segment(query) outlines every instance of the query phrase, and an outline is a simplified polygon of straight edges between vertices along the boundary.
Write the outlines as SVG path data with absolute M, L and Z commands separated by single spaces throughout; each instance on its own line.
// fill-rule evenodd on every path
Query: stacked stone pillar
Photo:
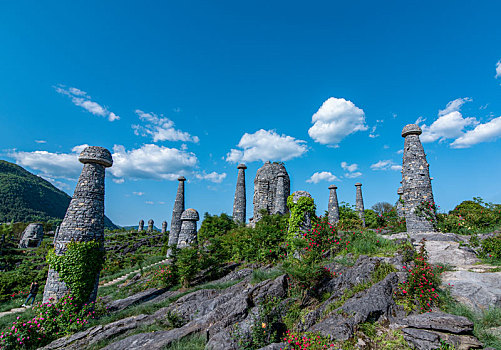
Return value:
M 185 207 L 184 188 L 184 183 L 186 179 L 183 175 L 178 178 L 179 183 L 176 196 L 173 211 L 171 223 L 171 227 L 168 244 L 170 246 L 178 246 L 178 239 L 181 228 L 181 216 L 184 211 Z M 167 257 L 171 256 L 171 250 L 169 249 L 167 253 Z
M 197 221 L 199 220 L 199 216 L 198 212 L 194 209 L 187 209 L 182 213 L 181 218 L 182 223 L 178 239 L 177 248 L 180 249 L 188 247 L 197 244 Z
M 79 161 L 84 164 L 83 169 L 66 213 L 59 230 L 55 244 L 55 255 L 64 255 L 67 249 L 67 244 L 73 241 L 79 242 L 94 240 L 101 243 L 101 249 L 104 249 L 104 217 L 105 167 L 111 167 L 113 163 L 111 154 L 106 148 L 91 146 L 84 149 L 79 156 Z M 67 293 L 68 289 L 55 270 L 49 267 L 48 276 L 43 295 L 43 302 L 48 302 L 52 297 L 56 302 Z M 99 272 L 95 277 L 95 284 L 94 289 L 89 298 L 89 302 L 95 301 L 97 293 L 97 289 L 99 278 Z
M 361 190 L 362 185 L 361 183 L 357 183 L 355 184 L 356 188 L 356 209 L 358 213 L 359 217 L 362 221 L 363 225 L 364 228 L 365 226 L 365 218 L 364 205 L 362 193 L 362 188 Z
M 415 214 L 415 209 L 423 203 L 434 204 L 429 168 L 424 150 L 419 138 L 419 136 L 422 132 L 421 128 L 415 124 L 408 124 L 403 128 L 401 136 L 405 138 L 404 145 L 402 176 L 402 183 L 404 204 L 403 209 L 406 220 L 407 231 L 412 233 L 429 232 L 434 231 L 433 221 L 436 220 L 434 212 L 428 212 L 428 216 L 423 216 Z
M 234 198 L 233 213 L 233 219 L 235 223 L 240 223 L 244 224 L 246 221 L 246 196 L 245 173 L 245 169 L 247 169 L 246 164 L 240 164 L 237 166 L 238 172 L 237 182 L 236 189 Z
M 334 224 L 335 224 L 339 222 L 339 207 L 337 195 L 337 186 L 333 185 L 328 186 L 330 192 L 329 196 L 328 209 L 328 219 L 329 223 Z
M 138 227 L 138 232 L 140 232 L 144 230 L 144 220 L 141 219 L 139 222 Z
M 277 176 L 277 184 L 275 197 L 274 210 L 273 214 L 279 214 L 284 215 L 287 211 L 287 198 L 285 194 L 286 190 L 285 179 L 287 175 L 286 173 L 282 172 L 280 172 Z
M 162 227 L 161 232 L 163 234 L 165 234 L 167 230 L 167 221 L 163 221 L 162 223 Z
M 399 187 L 397 191 L 398 196 L 398 200 L 396 206 L 397 217 L 403 218 L 404 217 L 403 204 L 403 187 Z
M 148 233 L 152 233 L 154 229 L 154 220 L 152 219 L 151 218 L 148 222 L 148 227 L 147 231 Z

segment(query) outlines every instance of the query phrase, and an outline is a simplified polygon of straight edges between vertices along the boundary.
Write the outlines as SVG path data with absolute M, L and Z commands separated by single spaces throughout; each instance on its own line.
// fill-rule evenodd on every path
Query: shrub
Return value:
M 308 332 L 304 333 L 295 332 L 287 331 L 285 336 L 282 341 L 285 342 L 289 345 L 289 349 L 296 350 L 310 349 L 311 350 L 318 350 L 336 348 L 336 345 L 332 342 L 330 338 L 324 336 L 319 333 Z
M 176 285 L 178 279 L 171 265 L 161 265 L 157 267 L 152 271 L 151 270 L 150 276 L 147 283 L 147 287 L 160 287 L 165 288 L 170 287 Z
M 495 260 L 501 260 L 501 234 L 498 234 L 495 236 L 484 239 L 481 243 L 482 248 L 481 255 L 484 257 L 488 258 L 492 258 Z
M 190 283 L 198 272 L 200 271 L 201 263 L 201 255 L 196 247 L 187 247 L 179 250 L 176 257 L 175 264 L 177 274 L 179 277 L 179 281 L 184 287 L 188 287 Z

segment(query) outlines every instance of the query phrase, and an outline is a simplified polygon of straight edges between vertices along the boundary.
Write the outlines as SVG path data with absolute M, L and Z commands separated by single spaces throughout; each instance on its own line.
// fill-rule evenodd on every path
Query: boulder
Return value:
M 469 333 L 473 332 L 473 323 L 465 317 L 453 315 L 442 312 L 431 312 L 422 314 L 412 315 L 404 318 L 398 322 L 409 327 L 442 331 L 445 331 L 458 334 Z

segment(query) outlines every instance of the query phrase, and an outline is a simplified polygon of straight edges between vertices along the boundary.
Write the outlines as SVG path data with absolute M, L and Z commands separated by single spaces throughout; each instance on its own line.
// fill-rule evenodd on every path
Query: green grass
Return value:
M 354 254 L 356 259 L 359 255 L 378 256 L 393 256 L 401 247 L 400 245 L 391 240 L 383 238 L 374 232 L 369 230 L 365 230 L 363 231 L 350 232 L 344 233 L 348 235 L 344 238 L 350 242 L 347 246 L 348 250 L 341 250 L 342 255 L 349 253 Z
M 198 334 L 183 338 L 180 340 L 174 342 L 170 345 L 164 348 L 166 350 L 205 350 L 206 341 L 205 336 Z
M 474 335 L 483 343 L 485 347 L 492 347 L 496 349 L 501 350 L 501 337 L 497 337 L 489 333 L 487 329 L 501 326 L 501 308 L 491 308 L 481 313 L 474 311 L 470 308 L 453 300 L 449 292 L 441 292 L 442 309 L 447 312 L 456 315 L 465 317 L 474 323 Z
M 121 270 L 113 274 L 104 276 L 100 278 L 100 282 L 107 282 L 124 275 L 132 273 L 134 271 L 139 270 L 139 266 L 138 265 L 134 265 L 134 266 L 127 268 Z M 165 256 L 161 255 L 163 256 L 152 256 L 146 257 L 142 265 L 145 267 L 152 264 L 156 263 L 165 259 Z M 146 270 L 148 269 L 144 269 L 142 270 Z
M 283 274 L 282 270 L 276 269 L 264 270 L 258 269 L 260 270 L 253 270 L 251 280 L 251 284 L 256 284 L 269 279 L 274 279 Z

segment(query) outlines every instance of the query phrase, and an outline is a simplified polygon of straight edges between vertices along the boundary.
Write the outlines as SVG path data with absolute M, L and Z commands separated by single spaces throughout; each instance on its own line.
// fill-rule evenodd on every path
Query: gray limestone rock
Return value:
M 152 219 L 151 218 L 148 222 L 148 226 L 147 231 L 148 233 L 152 233 L 154 229 L 154 220 Z
M 404 215 L 403 206 L 403 199 L 402 197 L 404 193 L 402 187 L 399 187 L 397 191 L 398 197 L 397 203 L 396 206 L 396 210 L 398 217 L 402 218 L 406 215 Z
M 35 248 L 39 246 L 43 238 L 44 234 L 43 229 L 43 225 L 39 223 L 30 223 L 23 232 L 22 237 L 19 243 L 19 248 Z
M 359 217 L 362 221 L 363 223 L 364 228 L 365 226 L 365 216 L 363 199 L 362 194 L 362 188 L 361 190 L 362 185 L 361 183 L 357 183 L 355 184 L 356 188 L 356 209 L 358 213 Z
M 197 222 L 199 219 L 199 215 L 195 209 L 191 209 L 191 208 L 184 211 L 181 216 L 181 228 L 178 239 L 177 248 L 181 249 L 192 245 L 197 243 Z
M 144 220 L 141 219 L 139 222 L 138 227 L 138 232 L 140 232 L 144 230 Z
M 164 233 L 162 234 L 166 233 L 167 229 L 167 221 L 163 221 L 162 224 L 162 228 L 161 233 Z
M 84 164 L 83 168 L 65 216 L 61 224 L 55 245 L 55 254 L 60 255 L 65 254 L 67 244 L 72 241 L 89 241 L 93 240 L 104 243 L 104 207 L 105 179 L 105 168 L 112 166 L 113 162 L 111 154 L 107 149 L 101 147 L 89 146 L 84 149 L 80 154 L 79 161 Z M 48 276 L 43 295 L 43 302 L 47 302 L 52 298 L 57 301 L 66 294 L 68 289 L 55 270 L 49 268 Z M 96 297 L 99 278 L 99 274 L 97 274 L 94 290 L 89 297 L 89 301 L 94 301 Z
M 273 212 L 273 214 L 279 214 L 284 215 L 287 211 L 287 207 L 286 202 L 287 198 L 285 194 L 286 189 L 285 186 L 285 179 L 287 175 L 286 173 L 282 172 L 280 172 L 277 176 L 277 185 L 275 197 L 275 202 Z
M 328 219 L 329 223 L 334 224 L 338 222 L 339 220 L 339 207 L 337 195 L 337 186 L 333 185 L 331 185 L 327 188 L 329 188 L 329 192 L 328 213 Z
M 405 139 L 404 144 L 402 175 L 403 198 L 404 202 L 403 209 L 405 215 L 407 228 L 407 232 L 429 232 L 434 231 L 433 223 L 429 219 L 435 219 L 434 214 L 430 213 L 433 217 L 429 218 L 415 213 L 416 208 L 424 202 L 434 204 L 434 200 L 429 172 L 429 167 L 423 147 L 418 136 L 423 132 L 417 124 L 407 124 L 402 131 L 402 135 Z
M 233 218 L 234 222 L 239 223 L 246 223 L 246 196 L 245 173 L 245 169 L 247 169 L 246 164 L 241 164 L 237 165 L 238 173 L 236 188 L 234 199 L 233 212 Z
M 114 300 L 108 304 L 106 306 L 109 312 L 119 311 L 124 309 L 135 304 L 141 303 L 152 299 L 158 296 L 166 291 L 166 289 L 149 288 L 149 289 L 140 292 L 123 299 Z
M 176 196 L 173 211 L 171 223 L 171 227 L 168 244 L 170 246 L 178 246 L 178 239 L 181 228 L 181 216 L 185 209 L 184 187 L 184 183 L 187 179 L 183 176 L 178 178 L 179 183 Z M 171 251 L 170 248 L 167 252 L 167 257 L 171 256 Z
M 285 167 L 282 163 L 271 163 L 268 161 L 258 170 L 254 182 L 254 195 L 253 202 L 254 206 L 253 219 L 253 223 L 255 223 L 261 219 L 261 210 L 265 210 L 269 214 L 277 213 L 277 205 L 279 209 L 285 207 L 285 211 L 288 212 L 286 205 L 287 199 L 290 193 L 290 179 Z M 277 191 L 279 179 L 278 175 L 282 173 L 286 175 L 283 178 L 283 190 Z
M 469 333 L 473 332 L 473 323 L 465 317 L 449 314 L 442 312 L 431 312 L 427 313 L 412 315 L 406 317 L 398 321 L 398 323 L 415 328 L 442 331 L 458 334 Z

